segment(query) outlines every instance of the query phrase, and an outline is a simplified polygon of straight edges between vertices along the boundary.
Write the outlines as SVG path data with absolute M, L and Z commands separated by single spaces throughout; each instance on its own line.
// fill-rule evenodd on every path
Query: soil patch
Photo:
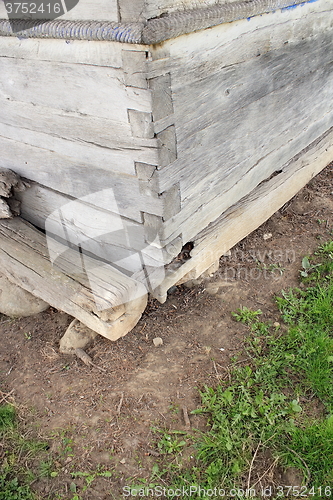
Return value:
M 73 499 L 70 486 L 73 481 L 71 472 L 95 470 L 101 465 L 114 472 L 111 478 L 97 476 L 88 491 L 84 492 L 85 477 L 76 480 L 82 498 L 97 500 L 101 499 L 122 498 L 122 486 L 129 484 L 129 478 L 147 477 L 159 453 L 152 426 L 182 430 L 186 430 L 183 407 L 190 413 L 199 403 L 198 389 L 203 384 L 214 384 L 226 374 L 230 357 L 241 350 L 244 337 L 249 332 L 245 326 L 232 320 L 231 312 L 242 306 L 262 310 L 264 320 L 277 321 L 279 317 L 273 298 L 282 290 L 299 285 L 299 273 L 302 257 L 311 253 L 319 244 L 332 238 L 333 222 L 333 170 L 331 164 L 288 203 L 256 231 L 242 241 L 220 260 L 220 269 L 198 285 L 177 287 L 163 306 L 152 299 L 142 318 L 133 331 L 123 338 L 113 343 L 99 336 L 87 350 L 94 363 L 105 369 L 106 373 L 85 365 L 77 358 L 59 353 L 59 341 L 72 318 L 51 308 L 36 316 L 14 320 L 1 316 L 0 321 L 2 340 L 0 367 L 3 387 L 14 392 L 16 404 L 21 407 L 28 425 L 33 426 L 37 434 L 51 436 L 50 445 L 60 471 L 58 481 L 41 480 L 34 486 L 43 497 Z M 205 423 L 202 417 L 190 415 L 191 426 L 204 428 Z M 157 337 L 163 338 L 163 345 L 156 347 L 152 340 Z

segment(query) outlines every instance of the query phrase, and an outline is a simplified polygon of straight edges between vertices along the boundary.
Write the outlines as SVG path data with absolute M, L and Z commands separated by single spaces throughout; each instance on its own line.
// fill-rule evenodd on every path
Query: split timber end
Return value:
M 248 195 L 231 207 L 193 239 L 194 247 L 190 254 L 191 258 L 182 265 L 166 274 L 166 278 L 154 292 L 154 297 L 162 303 L 166 301 L 168 289 L 173 286 L 188 282 L 201 276 L 236 244 L 256 229 L 268 219 L 305 186 L 308 182 L 331 162 L 333 157 L 333 127 L 326 132 L 284 165 L 277 175 L 260 184 Z
M 147 292 L 144 285 L 124 275 L 106 263 L 93 259 L 49 238 L 22 219 L 17 217 L 11 220 L 4 220 L 0 222 L 0 265 L 3 273 L 9 280 L 57 309 L 61 310 L 74 317 L 91 329 L 110 340 L 115 340 L 127 334 L 138 322 L 147 304 Z

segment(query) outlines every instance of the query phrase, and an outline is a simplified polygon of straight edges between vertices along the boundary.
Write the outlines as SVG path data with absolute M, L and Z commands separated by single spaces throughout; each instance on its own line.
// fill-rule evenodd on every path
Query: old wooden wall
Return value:
M 166 13 L 172 13 L 177 11 L 181 11 L 205 7 L 217 4 L 221 5 L 235 2 L 236 0 L 119 0 L 119 5 L 120 21 L 133 21 L 138 20 L 142 21 L 148 19 L 154 18 Z
M 150 87 L 153 93 L 153 112 L 154 126 L 162 148 L 159 163 L 158 182 L 160 192 L 173 192 L 175 200 L 172 211 L 161 220 L 155 219 L 163 242 L 169 242 L 180 236 L 184 244 L 194 238 L 196 234 L 274 173 L 282 169 L 287 162 L 333 126 L 333 53 L 332 49 L 333 15 L 331 0 L 319 0 L 290 9 L 285 9 L 246 20 L 229 23 L 162 43 L 152 49 L 152 61 L 149 66 Z
M 132 250 L 141 249 L 145 246 L 144 214 L 161 217 L 163 213 L 163 202 L 147 188 L 158 162 L 157 141 L 152 130 L 151 107 L 151 92 L 148 88 L 145 74 L 146 56 L 145 47 L 113 42 L 102 42 L 20 39 L 4 36 L 0 41 L 0 166 L 12 169 L 20 175 L 33 181 L 30 188 L 22 194 L 23 216 L 38 226 L 46 229 L 106 260 L 128 259 L 124 264 L 130 271 L 137 270 L 137 257 L 133 257 Z M 119 234 L 123 228 L 127 236 Z

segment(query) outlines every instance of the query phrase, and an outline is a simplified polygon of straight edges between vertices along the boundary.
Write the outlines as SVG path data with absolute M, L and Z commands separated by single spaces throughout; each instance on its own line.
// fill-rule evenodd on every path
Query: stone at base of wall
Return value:
M 67 354 L 75 354 L 75 349 L 84 349 L 98 334 L 83 324 L 78 320 L 74 319 L 69 326 L 60 341 L 60 352 Z
M 0 273 L 0 313 L 10 317 L 24 317 L 34 315 L 44 311 L 49 307 L 49 304 L 38 298 L 12 282 L 6 277 Z

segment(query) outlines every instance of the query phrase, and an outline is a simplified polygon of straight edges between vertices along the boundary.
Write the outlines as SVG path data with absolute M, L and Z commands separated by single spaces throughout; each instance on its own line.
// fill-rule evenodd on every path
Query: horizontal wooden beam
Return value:
M 156 290 L 154 296 L 163 303 L 166 299 L 168 289 L 175 285 L 197 278 L 202 274 L 223 255 L 236 244 L 261 225 L 287 202 L 315 176 L 333 160 L 333 127 L 325 133 L 283 166 L 280 173 L 268 180 L 260 184 L 252 192 L 226 211 L 193 239 L 194 248 L 191 252 L 191 258 L 175 269 L 174 264 L 170 264 L 170 270 L 166 272 L 166 278 Z
M 116 41 L 125 43 L 153 45 L 184 34 L 239 20 L 313 1 L 311 0 L 256 0 L 248 1 L 235 1 L 230 3 L 220 2 L 210 6 L 173 12 L 161 17 L 144 19 L 139 22 L 130 22 L 124 23 L 109 21 L 96 21 L 88 20 L 76 21 L 59 19 L 38 24 L 36 20 L 13 20 L 0 19 L 0 36 L 18 36 L 22 38 L 59 38 L 69 40 L 101 40 Z M 5 12 L 2 8 L 2 17 L 5 17 Z M 75 8 L 71 14 L 75 15 Z
M 26 222 L 19 218 L 11 220 L 0 221 L 0 266 L 4 275 L 12 282 L 58 309 L 74 317 L 93 330 L 111 340 L 115 340 L 127 333 L 135 326 L 146 306 L 147 300 L 147 293 L 144 285 L 124 275 L 110 265 L 89 257 L 77 252 L 54 240 L 47 239 L 45 235 Z

